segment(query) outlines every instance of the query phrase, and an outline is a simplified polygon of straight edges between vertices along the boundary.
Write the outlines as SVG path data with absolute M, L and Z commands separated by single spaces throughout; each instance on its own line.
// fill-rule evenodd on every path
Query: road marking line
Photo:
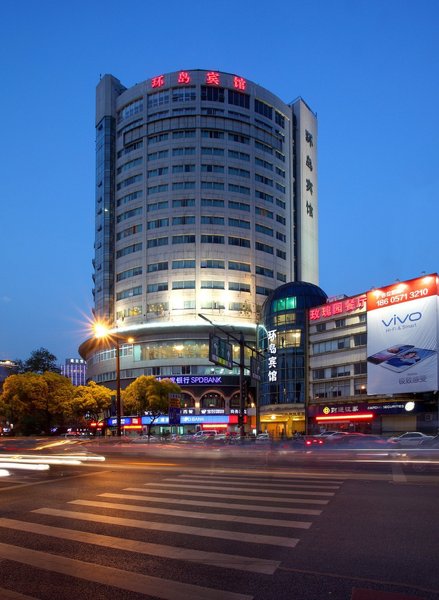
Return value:
M 220 590 L 173 581 L 100 565 L 95 563 L 91 563 L 26 548 L 0 543 L 0 557 L 51 572 L 55 572 L 85 580 L 141 594 L 146 594 L 165 600 L 220 600 L 251 600 L 253 596 Z
M 11 529 L 68 540 L 148 555 L 169 559 L 181 560 L 206 565 L 272 575 L 281 563 L 278 561 L 213 552 L 195 550 L 133 540 L 69 529 L 5 518 L 0 518 L 0 526 Z
M 160 487 L 170 487 L 187 489 L 208 490 L 216 490 L 225 491 L 225 486 L 208 486 L 208 487 L 201 485 L 188 485 L 181 483 L 168 483 L 154 482 L 153 486 Z M 331 497 L 336 494 L 333 492 L 323 492 L 300 490 L 276 490 L 276 494 L 281 495 L 300 495 L 323 496 Z M 264 498 L 263 493 L 273 493 L 273 489 L 266 488 L 232 487 L 231 490 L 235 491 L 252 492 L 258 494 L 259 499 L 263 500 Z
M 189 511 L 184 511 L 168 509 L 162 509 L 155 507 L 149 507 L 134 505 L 105 502 L 77 499 L 69 502 L 69 504 L 102 508 L 106 508 L 159 515 L 181 517 L 186 518 L 237 523 L 242 523 L 267 526 L 273 527 L 274 526 L 290 528 L 308 529 L 312 523 L 307 521 L 295 521 L 276 519 L 270 519 L 251 517 L 246 517 L 239 515 L 201 513 Z
M 293 548 L 297 545 L 299 539 L 280 536 L 276 536 L 255 534 L 233 531 L 212 529 L 159 522 L 145 521 L 88 513 L 45 508 L 40 508 L 31 512 L 52 516 L 82 520 L 94 523 L 114 524 L 115 525 L 162 532 L 163 531 L 188 535 L 245 542 Z
M 304 481 L 291 483 L 293 482 L 278 483 L 267 480 L 266 482 L 260 482 L 256 479 L 248 481 L 248 478 L 243 479 L 238 477 L 234 478 L 233 477 L 213 476 L 200 476 L 196 475 L 192 476 L 184 475 L 178 475 L 178 481 L 197 482 L 195 483 L 204 482 L 208 484 L 211 482 L 224 482 L 225 485 L 231 485 L 234 483 L 245 484 L 257 484 L 262 483 L 270 489 L 277 488 L 282 488 L 287 490 L 296 488 L 325 489 L 340 489 L 340 484 L 336 485 L 324 484 L 316 485 L 315 482 L 308 483 Z M 168 478 L 163 481 L 169 481 L 173 479 Z
M 203 501 L 202 506 L 217 508 L 233 509 L 247 511 L 263 512 L 289 514 L 294 514 L 313 515 L 317 516 L 321 514 L 322 510 L 283 507 L 263 506 L 252 504 L 245 504 L 227 503 Z M 135 500 L 145 500 L 150 502 L 183 505 L 200 506 L 200 500 L 195 500 L 168 498 L 160 498 L 153 496 L 110 493 L 103 493 L 98 495 L 101 497 Z M 143 492 L 146 494 L 146 490 Z
M 228 498 L 238 500 L 245 500 L 254 501 L 255 497 L 253 496 L 215 493 L 202 492 L 166 489 L 155 489 L 153 484 L 143 484 L 148 487 L 148 489 L 132 487 L 134 488 L 125 488 L 125 491 L 144 492 L 160 494 L 160 495 L 171 494 L 182 496 L 207 497 L 219 499 L 220 498 Z M 258 497 L 258 501 L 262 500 L 269 502 L 282 502 L 283 504 L 292 503 L 297 504 L 328 505 L 329 500 L 295 498 L 282 498 L 271 496 L 266 496 L 262 497 Z
M 392 463 L 392 473 L 393 481 L 399 483 L 405 483 L 407 482 L 407 478 L 402 469 L 401 465 L 398 463 Z

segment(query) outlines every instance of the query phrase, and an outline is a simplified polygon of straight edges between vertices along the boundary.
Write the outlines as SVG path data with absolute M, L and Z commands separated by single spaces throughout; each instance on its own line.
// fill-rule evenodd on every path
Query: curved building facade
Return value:
M 326 293 L 316 285 L 306 282 L 290 282 L 276 289 L 264 303 L 262 319 L 263 325 L 258 331 L 259 347 L 263 353 L 259 402 L 261 427 L 277 437 L 281 435 L 291 436 L 295 431 L 302 432 L 306 430 L 305 415 L 305 407 L 307 403 L 308 375 L 309 371 L 308 340 L 308 309 L 325 304 L 327 299 Z
M 111 75 L 103 76 L 96 89 L 96 216 L 94 274 L 94 318 L 108 322 L 121 336 L 132 336 L 135 342 L 121 346 L 121 376 L 123 383 L 143 374 L 177 378 L 194 410 L 216 409 L 230 412 L 236 395 L 238 367 L 232 371 L 212 365 L 208 359 L 208 335 L 213 328 L 198 316 L 202 314 L 220 327 L 243 333 L 247 343 L 256 343 L 256 324 L 260 322 L 262 305 L 269 294 L 288 281 L 305 280 L 318 284 L 317 120 L 310 108 L 300 98 L 289 105 L 264 88 L 238 75 L 208 70 L 185 70 L 155 76 L 129 88 Z M 90 338 L 79 350 L 88 361 L 88 377 L 102 383 L 115 381 L 114 351 L 97 349 Z M 206 393 L 212 400 L 212 406 L 202 408 Z

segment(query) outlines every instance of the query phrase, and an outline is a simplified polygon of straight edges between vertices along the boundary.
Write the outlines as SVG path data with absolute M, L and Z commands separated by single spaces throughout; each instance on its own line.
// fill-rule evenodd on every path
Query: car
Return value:
M 268 432 L 264 432 L 256 435 L 255 442 L 259 444 L 262 443 L 269 443 L 271 440 L 270 436 Z
M 425 441 L 433 438 L 435 436 L 428 435 L 421 432 L 406 432 L 398 436 L 393 436 L 388 439 L 389 443 L 397 445 L 398 447 L 407 448 L 418 447 L 421 443 Z
M 206 442 L 210 437 L 210 439 L 214 438 L 217 434 L 217 430 L 201 430 L 192 435 L 192 441 L 199 442 Z
M 437 436 L 431 437 L 428 439 L 423 439 L 420 443 L 418 447 L 422 449 L 429 448 L 434 449 L 438 449 L 439 451 L 439 435 L 435 435 Z
M 329 438 L 327 446 L 338 448 L 365 449 L 383 449 L 388 447 L 388 440 L 378 435 L 358 433 L 348 433 L 343 436 L 333 437 Z

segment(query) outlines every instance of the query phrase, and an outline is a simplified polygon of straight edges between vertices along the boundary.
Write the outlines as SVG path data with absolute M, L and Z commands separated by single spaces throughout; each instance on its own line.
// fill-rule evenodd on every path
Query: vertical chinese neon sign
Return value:
M 269 382 L 277 382 L 277 353 L 276 338 L 276 334 L 277 330 L 271 330 L 267 331 L 268 347 L 268 351 L 269 355 L 268 360 L 268 378 Z

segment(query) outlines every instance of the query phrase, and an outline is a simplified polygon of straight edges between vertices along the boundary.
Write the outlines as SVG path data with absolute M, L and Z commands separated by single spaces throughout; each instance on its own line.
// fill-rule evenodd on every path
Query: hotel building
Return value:
M 301 98 L 288 104 L 266 89 L 239 75 L 207 70 L 186 70 L 157 75 L 128 88 L 112 75 L 102 76 L 96 91 L 96 180 L 94 282 L 94 319 L 108 323 L 120 338 L 120 375 L 123 387 L 142 374 L 174 378 L 182 387 L 184 409 L 189 417 L 205 415 L 229 424 L 239 405 L 239 348 L 234 348 L 234 368 L 229 370 L 209 362 L 209 335 L 214 329 L 200 314 L 223 329 L 243 335 L 247 345 L 256 344 L 256 331 L 265 299 L 278 287 L 290 281 L 304 281 L 318 285 L 318 232 L 317 125 L 316 116 Z M 92 337 L 81 344 L 80 355 L 88 361 L 88 378 L 112 387 L 116 380 L 115 349 L 98 347 Z M 246 375 L 250 354 L 245 353 Z

